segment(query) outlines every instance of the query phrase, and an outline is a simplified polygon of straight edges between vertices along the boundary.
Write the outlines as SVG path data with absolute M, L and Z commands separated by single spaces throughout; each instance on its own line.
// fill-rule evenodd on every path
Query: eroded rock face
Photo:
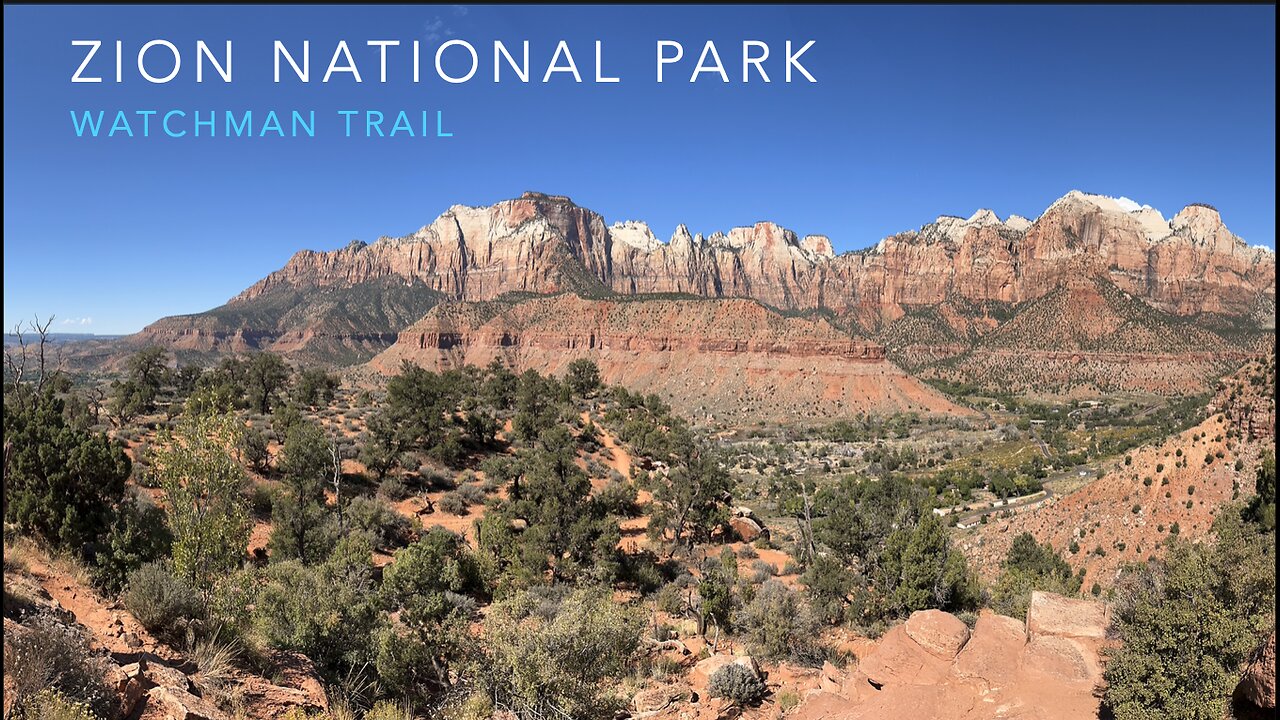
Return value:
M 404 360 L 435 370 L 466 365 L 485 366 L 497 358 L 518 371 L 531 369 L 561 375 L 572 361 L 583 358 L 595 361 L 605 382 L 625 384 L 634 391 L 662 394 L 679 410 L 701 420 L 767 416 L 788 419 L 834 417 L 861 412 L 883 413 L 901 411 L 967 413 L 938 393 L 886 360 L 881 345 L 849 335 L 822 318 L 789 317 L 753 301 L 736 299 L 593 300 L 569 294 L 512 302 L 470 303 L 439 306 L 401 334 L 396 343 L 369 363 L 374 370 L 396 373 Z
M 1100 648 L 1094 621 L 1107 615 L 1103 604 L 1042 594 L 1035 614 L 1029 612 L 1028 623 L 983 611 L 971 632 L 957 617 L 940 611 L 919 612 L 884 635 L 873 650 L 860 660 L 857 667 L 841 671 L 824 666 L 819 688 L 808 696 L 792 717 L 804 720 L 886 720 L 906 717 L 957 720 L 990 720 L 1013 718 L 1068 720 L 1097 716 L 1099 705 L 1095 690 L 1101 681 Z
M 385 277 L 413 279 L 456 300 L 488 300 L 506 292 L 556 293 L 586 281 L 624 294 L 688 293 L 710 297 L 750 297 L 782 309 L 825 308 L 877 321 L 896 319 L 907 306 L 936 304 L 948 298 L 1011 303 L 1038 297 L 1060 285 L 1065 278 L 1082 274 L 1106 277 L 1125 290 L 1177 315 L 1204 312 L 1245 314 L 1261 294 L 1274 299 L 1274 253 L 1247 246 L 1227 229 L 1215 209 L 1192 205 L 1167 222 L 1155 211 L 1132 203 L 1072 191 L 1033 222 L 1013 216 L 1005 223 L 987 209 L 967 219 L 944 217 L 918 230 L 889 237 L 868 251 L 835 256 L 829 238 L 818 235 L 802 237 L 769 221 L 704 237 L 681 226 L 665 244 L 643 223 L 634 221 L 607 226 L 601 216 L 562 197 L 531 193 L 487 207 L 453 206 L 431 224 L 410 235 L 325 252 L 303 251 L 232 301 L 245 301 L 281 286 L 352 284 Z

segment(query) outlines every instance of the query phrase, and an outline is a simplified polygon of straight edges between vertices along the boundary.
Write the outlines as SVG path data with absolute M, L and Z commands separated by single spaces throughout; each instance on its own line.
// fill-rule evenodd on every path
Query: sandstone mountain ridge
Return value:
M 889 236 L 870 248 L 837 255 L 826 235 L 801 235 L 768 221 L 702 236 L 682 224 L 665 243 L 641 220 L 613 222 L 563 196 L 531 192 L 484 207 L 454 206 L 411 235 L 323 251 L 304 250 L 226 304 L 204 313 L 163 318 L 125 344 L 157 343 L 192 356 L 270 349 L 306 361 L 342 365 L 361 364 L 394 347 L 377 365 L 387 369 L 389 356 L 441 365 L 458 355 L 477 361 L 501 353 L 545 372 L 566 353 L 597 358 L 612 377 L 679 367 L 679 388 L 703 387 L 705 372 L 733 363 L 772 368 L 749 395 L 768 397 L 797 387 L 795 362 L 841 377 L 836 368 L 850 346 L 896 373 L 1024 390 L 1130 390 L 1172 394 L 1203 392 L 1211 380 L 1275 342 L 1275 255 L 1266 248 L 1251 247 L 1227 228 L 1215 208 L 1192 204 L 1167 220 L 1156 210 L 1133 201 L 1071 191 L 1033 220 L 981 209 L 967 218 L 943 216 L 919 229 Z M 901 404 L 867 396 L 851 404 L 841 400 L 819 414 L 939 405 L 938 398 Z M 695 407 L 732 405 L 734 393 L 693 393 Z M 600 327 L 586 328 L 582 318 L 551 318 L 551 312 L 582 312 L 602 320 Z M 698 320 L 655 328 L 651 318 L 693 318 Z M 675 363 L 639 361 L 645 347 Z M 905 395 L 924 400 L 921 389 L 902 385 Z M 657 304 L 645 313 L 622 300 Z M 476 319 L 497 307 L 508 317 Z M 539 301 L 564 295 L 590 302 Z M 452 306 L 502 301 L 486 309 Z M 609 344 L 592 344 L 593 333 L 607 335 Z M 752 321 L 735 325 L 734 311 Z
M 1071 191 L 1032 222 L 1014 215 L 1003 221 L 991 210 L 980 210 L 967 219 L 943 216 L 917 230 L 896 234 L 865 250 L 834 254 L 830 239 L 821 235 L 802 236 L 768 221 L 704 236 L 683 225 L 664 243 L 640 220 L 607 224 L 603 217 L 560 196 L 531 193 L 486 207 L 454 206 L 416 233 L 327 252 L 304 251 L 231 301 L 244 302 L 281 287 L 344 285 L 385 278 L 418 280 L 452 300 L 484 300 L 515 291 L 543 293 L 595 289 L 625 294 L 686 293 L 707 297 L 749 297 L 781 309 L 827 309 L 851 317 L 868 330 L 898 318 L 911 306 L 930 305 L 956 296 L 973 301 L 1020 302 L 1047 294 L 1069 275 L 1099 275 L 1166 312 L 1184 316 L 1203 312 L 1243 315 L 1261 295 L 1274 303 L 1274 252 L 1247 245 L 1226 227 L 1216 209 L 1192 204 L 1166 221 L 1157 210 L 1130 201 Z

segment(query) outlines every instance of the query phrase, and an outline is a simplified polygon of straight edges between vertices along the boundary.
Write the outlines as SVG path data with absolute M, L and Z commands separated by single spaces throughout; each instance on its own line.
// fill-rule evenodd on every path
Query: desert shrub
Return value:
M 391 702 L 387 700 L 383 700 L 378 702 L 364 714 L 364 720 L 412 720 L 414 716 L 412 712 L 408 707 Z
M 384 500 L 378 498 L 360 496 L 352 499 L 344 508 L 344 520 L 351 527 L 368 533 L 373 537 L 375 545 L 380 548 L 403 547 L 411 541 L 413 533 L 421 527 L 416 519 L 407 517 L 399 513 Z
M 684 586 L 675 582 L 663 585 L 656 595 L 655 603 L 658 610 L 676 617 L 682 613 L 686 603 L 685 597 L 686 591 Z
M 45 688 L 24 701 L 20 705 L 16 704 L 10 717 L 14 720 L 97 720 L 97 716 L 88 704 L 69 699 L 60 692 L 51 688 Z
M 1107 654 L 1105 703 L 1119 720 L 1159 717 L 1174 720 L 1215 720 L 1227 715 L 1227 703 L 1239 679 L 1239 669 L 1274 625 L 1275 571 L 1275 534 L 1242 522 L 1239 513 L 1226 509 L 1214 526 L 1217 543 L 1173 542 L 1164 558 L 1127 570 L 1118 583 L 1114 602 L 1114 625 L 1121 643 Z
M 745 559 L 753 559 L 759 557 L 757 550 L 752 546 L 748 544 L 744 544 L 738 551 L 738 556 Z
M 631 517 L 637 515 L 637 490 L 633 484 L 619 480 L 611 480 L 595 495 L 595 501 L 606 513 L 624 517 Z
M 763 700 L 767 693 L 767 688 L 756 672 L 735 663 L 726 665 L 715 672 L 708 681 L 708 693 L 713 697 L 726 698 L 740 705 L 754 705 Z
M 126 589 L 122 599 L 125 606 L 146 629 L 163 636 L 174 637 L 182 624 L 204 616 L 204 606 L 198 593 L 189 583 L 173 574 L 166 563 L 158 561 L 144 564 L 129 574 Z
M 425 488 L 432 490 L 443 490 L 447 491 L 454 490 L 458 485 L 457 479 L 451 474 L 431 469 L 419 470 L 419 477 L 420 481 Z
M 455 515 L 463 515 L 467 513 L 470 503 L 458 492 L 455 491 L 444 494 L 440 499 L 437 504 L 440 510 L 447 513 Z
M 800 596 L 779 581 L 771 580 L 760 587 L 753 598 L 735 615 L 735 624 L 743 633 L 753 655 L 768 660 L 789 659 L 807 665 L 822 653 L 813 651 L 818 633 L 818 623 L 809 608 L 802 603 Z
M 569 717 L 609 717 L 623 702 L 609 693 L 615 681 L 627 672 L 639 646 L 643 618 L 627 607 L 614 603 L 608 590 L 585 587 L 557 596 L 534 592 L 521 592 L 493 605 L 485 621 L 487 668 L 484 679 L 498 693 L 526 703 L 548 702 Z
M 270 517 L 275 499 L 275 492 L 270 485 L 263 483 L 252 483 L 249 487 L 247 493 L 250 508 L 254 515 L 261 518 Z
M 479 486 L 472 484 L 461 484 L 455 492 L 469 504 L 474 505 L 483 504 L 485 501 L 485 493 Z
M 104 680 L 105 668 L 101 659 L 94 655 L 78 632 L 47 617 L 37 617 L 25 626 L 25 633 L 6 633 L 4 640 L 5 703 L 13 708 L 12 717 L 28 720 L 44 720 L 48 718 L 78 718 L 86 716 L 75 712 L 80 709 L 91 717 L 111 717 L 115 709 L 116 697 Z
M 248 427 L 240 438 L 239 449 L 245 462 L 252 468 L 261 473 L 266 472 L 269 468 L 270 454 L 268 448 L 268 441 L 262 431 L 254 427 Z
M 337 672 L 369 661 L 372 656 L 372 639 L 383 618 L 378 609 L 373 585 L 370 541 L 361 533 L 354 533 L 339 541 L 329 558 L 321 565 L 307 566 L 296 560 L 274 563 L 267 570 L 252 604 L 251 624 L 258 637 L 270 647 L 301 652 L 313 660 L 322 671 Z
M 383 479 L 379 486 L 378 493 L 392 501 L 399 501 L 405 499 L 410 494 L 408 489 L 400 478 L 395 476 Z

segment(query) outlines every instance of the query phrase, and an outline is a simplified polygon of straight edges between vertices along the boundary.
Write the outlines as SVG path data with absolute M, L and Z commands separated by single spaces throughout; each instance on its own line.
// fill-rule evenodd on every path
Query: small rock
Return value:
M 148 694 L 149 703 L 155 703 L 158 707 L 162 708 L 170 720 L 228 720 L 228 715 L 208 701 L 181 689 L 161 686 L 151 689 Z
M 641 690 L 632 698 L 632 707 L 637 713 L 657 712 L 667 707 L 672 703 L 673 693 L 671 689 L 666 687 L 660 687 Z

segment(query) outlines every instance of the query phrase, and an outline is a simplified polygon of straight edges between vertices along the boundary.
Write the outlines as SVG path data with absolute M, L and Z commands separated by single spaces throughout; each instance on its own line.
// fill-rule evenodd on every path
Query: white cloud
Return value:
M 452 34 L 450 30 L 445 26 L 444 22 L 438 15 L 426 23 L 424 28 L 425 38 L 428 42 L 439 40 L 443 36 Z
M 77 325 L 82 326 L 87 326 L 93 323 L 92 317 L 86 317 L 74 318 L 64 318 L 61 323 L 62 325 L 67 326 Z

